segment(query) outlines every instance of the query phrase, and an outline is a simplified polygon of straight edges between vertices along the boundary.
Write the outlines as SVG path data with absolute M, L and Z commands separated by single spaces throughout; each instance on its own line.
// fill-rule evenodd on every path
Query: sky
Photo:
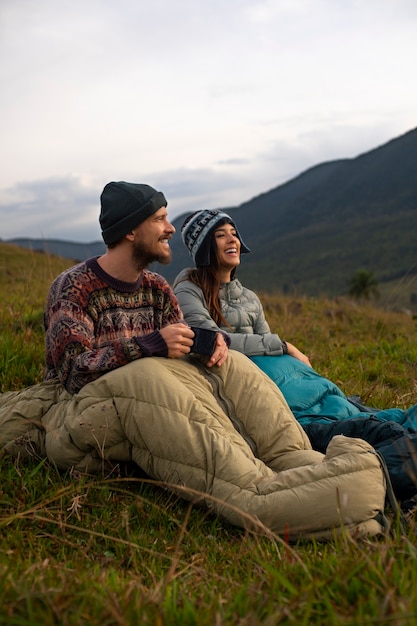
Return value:
M 170 219 L 195 209 L 234 207 L 282 184 L 311 167 L 329 160 L 357 157 L 417 127 L 417 83 L 414 76 L 417 53 L 417 1 L 411 0 L 67 0 L 0 0 L 0 137 L 2 157 L 0 171 L 0 239 L 6 240 L 21 236 L 88 242 L 100 239 L 99 217 L 101 192 L 107 181 L 118 180 L 148 184 L 165 193 Z

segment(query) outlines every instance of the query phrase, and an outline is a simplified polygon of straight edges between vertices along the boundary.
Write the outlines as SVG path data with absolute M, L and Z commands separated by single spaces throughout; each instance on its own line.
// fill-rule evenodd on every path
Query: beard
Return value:
M 132 253 L 133 259 L 135 263 L 136 267 L 139 271 L 149 266 L 152 262 L 157 262 L 161 264 L 169 264 L 171 261 L 171 250 L 172 249 L 168 248 L 166 254 L 157 254 L 147 246 L 142 243 L 135 243 L 133 246 Z

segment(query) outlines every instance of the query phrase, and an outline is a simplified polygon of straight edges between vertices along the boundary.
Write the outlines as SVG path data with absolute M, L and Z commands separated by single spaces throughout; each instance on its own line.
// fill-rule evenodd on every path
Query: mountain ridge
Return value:
M 320 164 L 309 169 L 291 180 L 228 211 L 236 223 L 245 242 L 252 250 L 252 254 L 243 256 L 238 275 L 248 286 L 257 290 L 302 293 L 306 295 L 342 295 L 346 293 L 349 280 L 357 270 L 364 269 L 373 272 L 378 282 L 385 283 L 417 275 L 415 234 L 417 230 L 417 128 L 383 145 L 352 159 L 341 159 Z M 166 275 L 170 281 L 181 266 L 190 265 L 190 259 L 182 250 L 178 231 L 172 242 L 174 260 Z M 179 218 L 173 222 L 179 232 L 183 220 Z M 417 290 L 417 285 L 409 290 L 410 299 Z
M 417 129 L 413 129 L 394 139 L 354 158 L 333 160 L 317 164 L 280 185 L 237 206 L 223 208 L 235 220 L 242 236 L 252 252 L 243 256 L 238 275 L 247 286 L 259 291 L 331 296 L 343 295 L 347 290 L 348 281 L 357 270 L 364 269 L 372 272 L 384 291 L 399 283 L 409 282 L 402 304 L 417 300 L 417 260 L 415 237 L 417 230 Z M 77 260 L 102 253 L 105 248 L 103 242 L 92 242 L 88 244 L 19 238 L 7 242 L 42 250 Z M 191 265 L 191 260 L 182 242 L 180 232 L 183 221 L 190 212 L 185 212 L 173 220 L 176 232 L 171 241 L 173 259 L 170 265 L 153 264 L 151 269 L 160 272 L 172 283 L 180 270 Z

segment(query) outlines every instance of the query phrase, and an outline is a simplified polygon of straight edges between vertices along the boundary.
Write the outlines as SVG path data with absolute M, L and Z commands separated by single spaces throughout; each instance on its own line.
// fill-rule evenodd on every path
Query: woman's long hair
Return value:
M 219 297 L 219 289 L 220 285 L 219 272 L 219 263 L 217 253 L 217 247 L 214 232 L 210 236 L 210 264 L 207 266 L 203 266 L 191 269 L 188 275 L 188 279 L 202 290 L 210 315 L 218 326 L 225 326 L 231 328 L 230 324 L 224 317 L 222 313 Z M 232 223 L 225 219 L 220 222 L 216 225 L 216 229 L 224 223 Z M 236 269 L 234 267 L 230 275 L 233 280 Z

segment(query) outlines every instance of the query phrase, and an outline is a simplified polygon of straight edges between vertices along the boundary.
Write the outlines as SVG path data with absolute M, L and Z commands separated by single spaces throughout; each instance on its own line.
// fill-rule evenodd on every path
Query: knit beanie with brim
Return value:
M 101 195 L 101 211 L 99 219 L 104 242 L 108 245 L 115 244 L 131 231 L 161 208 L 167 206 L 167 202 L 162 192 L 157 191 L 150 185 L 121 182 L 110 182 L 105 186 Z
M 231 217 L 221 210 L 202 210 L 194 213 L 184 221 L 181 231 L 183 241 L 190 253 L 192 259 L 197 267 L 201 267 L 210 265 L 210 246 L 211 236 L 220 224 L 227 222 L 233 225 L 241 245 L 240 253 L 249 253 L 250 249 L 245 245 Z

